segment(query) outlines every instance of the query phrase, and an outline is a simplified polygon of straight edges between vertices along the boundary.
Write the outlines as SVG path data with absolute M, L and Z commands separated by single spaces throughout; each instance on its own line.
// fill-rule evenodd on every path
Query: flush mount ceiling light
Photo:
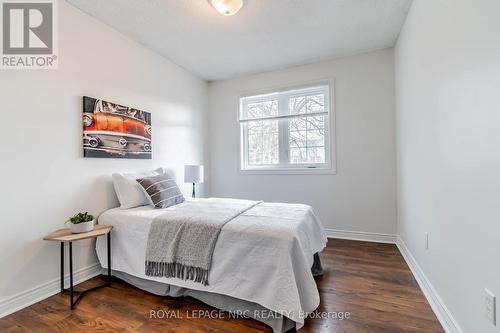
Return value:
M 224 15 L 229 16 L 236 14 L 241 8 L 243 5 L 243 0 L 208 0 L 213 7 L 220 13 Z

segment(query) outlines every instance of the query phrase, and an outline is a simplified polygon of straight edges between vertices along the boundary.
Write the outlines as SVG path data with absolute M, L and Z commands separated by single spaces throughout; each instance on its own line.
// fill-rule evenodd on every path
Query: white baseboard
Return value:
M 463 333 L 463 332 L 447 307 L 413 256 L 402 239 L 398 235 L 396 244 L 398 248 L 417 281 L 419 286 L 444 329 L 448 333 Z
M 454 318 L 433 286 L 401 238 L 397 235 L 354 231 L 350 231 L 331 229 L 325 229 L 328 237 L 333 238 L 396 244 L 398 248 L 414 276 L 423 293 L 444 329 L 448 333 L 464 333 Z M 28 290 L 19 293 L 4 299 L 0 300 L 0 318 L 40 301 L 60 292 L 60 279 L 57 278 Z M 101 267 L 99 263 L 85 267 L 74 272 L 74 283 L 77 284 L 101 274 Z M 69 274 L 65 274 L 65 285 L 69 285 Z
M 398 248 L 417 281 L 419 286 L 443 328 L 448 333 L 464 333 L 452 315 L 435 289 L 432 285 L 403 241 L 398 235 L 354 231 L 350 231 L 333 229 L 325 229 L 326 233 L 329 238 L 334 238 L 374 242 L 387 243 L 396 244 Z
M 335 238 L 353 240 L 374 242 L 395 244 L 397 239 L 397 235 L 393 234 L 387 234 L 367 232 L 354 231 L 350 231 L 334 229 L 325 229 L 328 238 Z
M 4 299 L 0 300 L 0 318 L 10 314 L 49 297 L 60 292 L 60 279 L 58 278 L 37 286 Z M 98 275 L 101 274 L 101 267 L 99 263 L 94 264 L 80 269 L 74 272 L 74 283 L 75 285 Z M 69 286 L 69 274 L 65 274 L 65 286 Z

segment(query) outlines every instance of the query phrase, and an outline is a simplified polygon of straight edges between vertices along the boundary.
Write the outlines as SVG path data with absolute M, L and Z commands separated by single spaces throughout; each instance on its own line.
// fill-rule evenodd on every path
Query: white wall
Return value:
M 464 332 L 500 332 L 500 323 L 495 327 L 488 322 L 484 313 L 483 289 L 487 287 L 500 297 L 500 178 L 499 174 L 500 166 L 500 2 L 496 0 L 419 0 L 414 2 L 396 47 L 395 56 L 396 65 L 398 164 L 398 232 Z M 430 250 L 424 250 L 424 232 L 430 232 Z
M 68 217 L 78 211 L 88 211 L 97 214 L 117 204 L 110 180 L 110 173 L 150 169 L 160 166 L 174 167 L 182 185 L 182 166 L 186 163 L 206 163 L 205 115 L 207 84 L 168 61 L 64 2 L 59 0 L 59 70 L 18 71 L 0 71 L 0 111 L 3 118 L 0 138 L 2 149 L 0 168 L 2 176 L 1 197 L 0 268 L 0 305 L 4 305 L 11 296 L 57 278 L 59 274 L 59 244 L 42 241 L 42 237 L 57 228 L 61 228 Z M 153 160 L 87 159 L 82 158 L 82 95 L 94 96 L 152 112 L 153 140 Z M 77 245 L 75 270 L 96 263 L 91 242 L 85 242 L 81 248 Z M 190 195 L 190 184 L 183 185 L 184 193 Z
M 269 201 L 309 203 L 317 212 L 326 228 L 345 230 L 394 234 L 396 229 L 394 93 L 393 78 L 393 49 L 388 49 L 362 55 L 230 80 L 209 83 L 209 131 L 211 159 L 211 192 L 213 196 L 258 199 Z M 337 175 L 244 175 L 239 173 L 239 125 L 237 121 L 239 95 L 246 92 L 335 77 L 335 95 L 337 158 Z

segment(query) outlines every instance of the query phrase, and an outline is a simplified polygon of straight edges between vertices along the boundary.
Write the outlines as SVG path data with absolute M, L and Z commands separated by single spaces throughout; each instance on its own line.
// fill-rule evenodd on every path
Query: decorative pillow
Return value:
M 116 193 L 122 209 L 127 209 L 147 205 L 153 205 L 149 198 L 144 192 L 141 186 L 137 183 L 136 179 L 141 178 L 159 175 L 165 173 L 162 168 L 155 169 L 157 170 L 134 173 L 123 174 L 117 173 L 112 174 L 113 182 Z
M 155 208 L 167 208 L 174 205 L 184 202 L 184 198 L 175 181 L 170 177 L 166 174 L 163 174 L 154 176 L 137 179 L 138 185 L 139 183 L 150 198 Z

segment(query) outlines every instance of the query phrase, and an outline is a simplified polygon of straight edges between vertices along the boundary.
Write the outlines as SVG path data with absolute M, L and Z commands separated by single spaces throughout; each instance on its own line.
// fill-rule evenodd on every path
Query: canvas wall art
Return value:
M 151 127 L 151 113 L 99 99 L 83 96 L 83 139 L 84 157 L 106 158 L 152 159 Z

